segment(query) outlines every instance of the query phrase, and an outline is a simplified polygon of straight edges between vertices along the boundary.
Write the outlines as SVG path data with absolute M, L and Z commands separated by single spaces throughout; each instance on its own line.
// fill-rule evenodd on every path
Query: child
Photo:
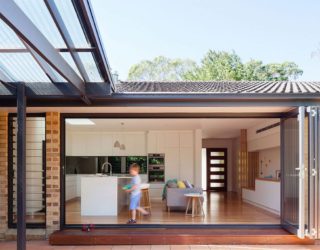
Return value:
M 138 164 L 134 163 L 130 166 L 130 174 L 132 177 L 131 183 L 131 188 L 126 190 L 126 192 L 131 193 L 130 198 L 130 204 L 129 209 L 131 212 L 131 219 L 126 223 L 129 224 L 135 224 L 136 222 L 136 210 L 140 211 L 143 215 L 148 215 L 148 212 L 144 209 L 140 207 L 139 206 L 141 195 L 141 189 L 140 187 L 141 183 L 141 179 L 139 175 L 140 167 Z

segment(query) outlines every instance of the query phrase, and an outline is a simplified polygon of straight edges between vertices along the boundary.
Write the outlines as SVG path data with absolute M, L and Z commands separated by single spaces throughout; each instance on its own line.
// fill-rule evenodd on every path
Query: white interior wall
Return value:
M 261 121 L 262 122 L 252 127 L 247 130 L 248 150 L 250 152 L 256 151 L 263 150 L 276 147 L 280 147 L 280 126 L 275 127 L 264 131 L 257 134 L 257 130 L 268 126 L 276 123 L 280 121 L 279 119 L 266 119 Z
M 259 151 L 259 164 L 260 162 L 259 175 L 260 177 L 273 176 L 271 177 L 276 178 L 276 171 L 281 169 L 280 168 L 280 147 L 276 147 L 274 148 L 262 150 Z

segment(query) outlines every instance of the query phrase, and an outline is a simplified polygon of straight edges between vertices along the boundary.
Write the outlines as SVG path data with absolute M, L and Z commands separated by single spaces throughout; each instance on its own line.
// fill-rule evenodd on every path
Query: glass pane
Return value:
M 102 79 L 97 67 L 96 63 L 92 55 L 92 53 L 88 52 L 81 52 L 83 53 L 79 53 L 80 58 L 88 75 L 90 82 L 103 82 L 103 79 Z
M 90 43 L 87 40 L 84 33 L 73 5 L 71 0 L 55 0 L 56 5 L 65 24 L 76 48 L 87 48 L 91 47 Z
M 222 171 L 223 173 L 224 169 L 224 168 L 215 167 L 211 167 L 210 170 L 212 172 L 221 172 Z
M 298 145 L 299 147 L 298 128 L 298 122 L 296 117 L 288 119 L 285 119 L 283 129 L 284 133 L 284 148 L 283 156 L 284 172 L 283 174 L 284 188 L 283 192 L 284 196 L 283 198 L 284 206 L 283 216 L 286 223 L 298 227 L 299 213 L 299 173 L 296 169 L 299 165 L 299 158 L 298 151 L 299 153 Z
M 224 152 L 210 152 L 210 156 L 224 156 Z
M 213 159 L 215 160 L 210 160 L 210 164 L 223 164 L 226 162 L 223 160 Z
M 50 80 L 37 63 L 32 56 L 28 53 L 0 53 L 0 68 L 4 70 L 9 76 L 13 81 L 38 82 L 50 82 Z
M 14 0 L 20 8 L 21 8 L 34 24 L 50 42 L 54 47 L 59 48 L 67 48 L 48 10 L 44 2 L 45 1 L 33 0 Z
M 213 180 L 223 180 L 224 179 L 224 175 L 210 175 L 210 179 Z
M 25 47 L 19 38 L 9 26 L 7 26 L 0 18 L 0 48 L 3 49 L 12 49 L 25 48 Z
M 214 187 L 212 188 L 217 187 L 224 187 L 224 183 L 210 183 L 210 187 Z

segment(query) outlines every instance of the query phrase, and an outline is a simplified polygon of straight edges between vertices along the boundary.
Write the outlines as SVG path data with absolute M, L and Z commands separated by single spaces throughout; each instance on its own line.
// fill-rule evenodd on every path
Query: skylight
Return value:
M 85 119 L 85 118 L 83 119 L 66 119 L 66 123 L 70 125 L 95 125 L 95 123 L 91 120 L 89 119 Z

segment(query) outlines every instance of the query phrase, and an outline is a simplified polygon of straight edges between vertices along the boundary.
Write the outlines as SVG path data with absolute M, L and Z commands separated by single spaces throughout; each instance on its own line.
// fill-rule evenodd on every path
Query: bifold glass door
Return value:
M 309 126 L 309 162 L 308 181 L 308 185 L 309 193 L 308 191 L 309 208 L 308 206 L 309 214 L 308 219 L 307 234 L 312 238 L 320 239 L 320 216 L 319 218 L 320 210 L 320 197 L 319 199 L 320 191 L 320 187 L 319 183 L 320 179 L 320 156 L 319 152 L 320 146 L 319 147 L 320 141 L 320 107 L 308 107 L 307 110 L 309 118 L 308 120 Z
M 281 155 L 282 159 L 281 174 L 281 190 L 282 194 L 281 205 L 281 222 L 284 228 L 302 238 L 305 236 L 305 219 L 306 197 L 305 193 L 306 189 L 305 185 L 306 181 L 305 150 L 305 107 L 300 107 L 300 108 L 290 113 L 287 117 L 282 119 L 281 124 L 281 144 L 282 150 Z

